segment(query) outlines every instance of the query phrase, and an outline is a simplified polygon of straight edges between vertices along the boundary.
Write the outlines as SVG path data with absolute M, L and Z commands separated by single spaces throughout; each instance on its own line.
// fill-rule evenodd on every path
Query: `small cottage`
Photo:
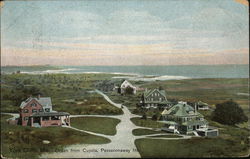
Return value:
M 137 88 L 130 83 L 129 81 L 125 80 L 120 84 L 120 86 L 118 88 L 118 93 L 122 94 L 126 94 L 126 92 L 129 88 L 130 89 L 132 94 L 136 94 Z
M 49 97 L 41 97 L 39 96 L 36 98 L 31 97 L 21 103 L 20 108 L 20 116 L 19 121 L 22 126 L 40 127 L 55 126 L 70 125 L 70 117 L 69 119 L 70 114 L 65 112 L 59 112 L 52 110 L 52 105 L 51 98 Z
M 205 120 L 203 115 L 198 112 L 196 106 L 194 108 L 186 103 L 187 102 L 179 102 L 179 103 L 175 105 L 168 110 L 167 109 L 162 112 L 162 116 L 163 120 L 162 123 L 164 123 L 164 128 L 163 126 L 162 130 L 175 133 L 190 134 L 194 134 L 198 136 L 218 136 L 218 129 L 209 127 L 208 124 L 207 120 Z
M 198 110 L 209 110 L 209 105 L 208 104 L 201 101 L 199 101 L 198 103 L 197 101 L 197 106 Z
M 142 96 L 142 100 L 140 102 L 142 106 L 142 107 L 147 108 L 157 108 L 162 107 L 164 108 L 169 107 L 171 106 L 171 102 L 168 101 L 166 97 L 166 93 L 165 90 L 161 90 L 157 89 L 149 90 L 146 89 Z

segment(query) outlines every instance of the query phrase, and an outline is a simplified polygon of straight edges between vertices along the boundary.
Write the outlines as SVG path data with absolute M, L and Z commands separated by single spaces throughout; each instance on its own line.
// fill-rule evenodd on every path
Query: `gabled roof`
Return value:
M 137 88 L 136 87 L 132 85 L 129 81 L 125 80 L 123 80 L 122 84 L 121 82 L 121 87 L 126 81 L 128 84 L 129 85 L 133 88 Z
M 166 97 L 166 95 L 165 90 L 153 89 L 154 90 L 149 90 L 144 92 L 144 96 L 145 98 L 152 94 L 153 92 L 157 91 L 162 95 L 165 97 Z
M 182 116 L 191 116 L 195 115 L 204 116 L 202 115 L 198 112 L 196 111 L 198 110 L 194 111 L 194 108 L 191 106 L 185 103 L 179 103 L 175 105 L 168 110 L 164 110 L 162 113 L 162 115 L 167 115 Z
M 29 98 L 25 101 L 22 102 L 20 106 L 20 108 L 24 108 L 30 101 L 34 99 L 35 100 L 44 107 L 47 107 L 52 108 L 52 104 L 51 99 L 50 97 L 40 97 L 39 99 L 37 98 L 33 98 L 31 97 Z

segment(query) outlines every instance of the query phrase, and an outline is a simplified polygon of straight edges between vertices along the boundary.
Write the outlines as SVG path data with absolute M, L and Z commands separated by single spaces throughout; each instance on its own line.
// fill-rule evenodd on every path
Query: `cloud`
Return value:
M 138 45 L 128 46 L 118 45 L 114 46 L 110 45 L 105 49 L 101 48 L 107 45 L 91 45 L 90 49 L 91 48 L 99 48 L 102 50 L 96 50 L 88 49 L 89 45 L 81 45 L 84 49 L 80 50 L 74 49 L 69 50 L 65 49 L 60 50 L 56 49 L 46 50 L 24 49 L 16 48 L 6 48 L 1 50 L 1 59 L 2 65 L 7 65 L 11 64 L 20 65 L 46 64 L 57 65 L 145 65 L 180 65 L 199 64 L 203 65 L 212 64 L 249 64 L 248 60 L 249 56 L 249 49 L 245 48 L 232 50 L 225 50 L 217 52 L 210 52 L 209 50 L 189 49 L 171 49 L 171 47 L 164 45 Z

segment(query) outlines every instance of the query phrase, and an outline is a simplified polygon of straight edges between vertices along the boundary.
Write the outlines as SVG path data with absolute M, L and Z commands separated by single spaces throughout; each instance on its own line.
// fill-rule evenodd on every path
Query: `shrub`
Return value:
M 158 120 L 158 116 L 159 115 L 155 114 L 152 116 L 152 120 Z
M 147 120 L 147 115 L 146 114 L 142 114 L 144 115 L 140 118 L 146 120 Z
M 239 123 L 246 122 L 248 119 L 246 115 L 244 113 L 242 109 L 237 103 L 232 100 L 228 101 L 225 101 L 227 102 L 221 103 L 216 105 L 216 108 L 212 115 L 212 120 L 216 121 L 222 124 L 230 125 L 234 125 Z

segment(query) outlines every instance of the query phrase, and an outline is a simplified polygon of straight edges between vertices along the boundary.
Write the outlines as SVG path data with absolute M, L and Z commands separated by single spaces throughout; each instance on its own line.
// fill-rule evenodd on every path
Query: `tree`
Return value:
M 161 115 L 160 114 L 159 121 L 162 121 L 163 120 L 163 116 Z
M 152 120 L 158 120 L 158 116 L 159 115 L 155 114 L 152 116 Z
M 160 90 L 164 90 L 165 89 L 161 86 L 160 85 L 158 89 Z
M 142 114 L 144 115 L 140 118 L 146 120 L 147 120 L 147 115 L 146 114 Z
M 213 120 L 223 124 L 230 125 L 234 125 L 239 123 L 246 122 L 248 119 L 246 115 L 244 113 L 242 109 L 237 103 L 232 100 L 230 100 L 223 103 L 217 104 L 216 107 L 215 111 L 213 112 L 212 117 Z

